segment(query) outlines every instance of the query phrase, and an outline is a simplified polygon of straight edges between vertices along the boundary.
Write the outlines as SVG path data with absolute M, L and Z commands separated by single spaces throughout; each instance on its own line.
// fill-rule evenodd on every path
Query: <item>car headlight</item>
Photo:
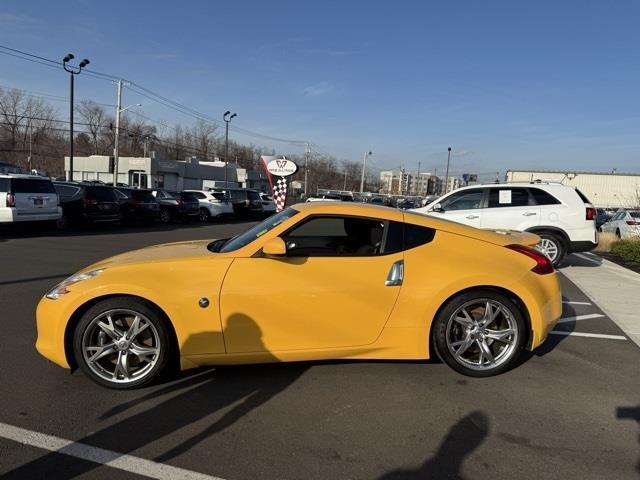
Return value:
M 57 285 L 44 296 L 50 299 L 55 300 L 70 292 L 67 287 L 74 284 L 94 277 L 101 273 L 104 269 L 96 270 L 79 274 L 76 274 L 68 278 Z

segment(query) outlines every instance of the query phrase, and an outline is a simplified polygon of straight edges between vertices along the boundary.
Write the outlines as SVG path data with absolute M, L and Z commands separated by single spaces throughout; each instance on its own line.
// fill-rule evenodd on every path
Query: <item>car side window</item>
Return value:
M 287 255 L 293 257 L 326 256 L 372 256 L 380 254 L 385 231 L 385 222 L 382 220 L 358 217 L 338 216 L 310 217 L 281 236 L 287 245 Z
M 432 241 L 435 235 L 435 230 L 431 228 L 414 224 L 391 221 L 389 222 L 388 231 L 383 247 L 383 253 L 392 253 L 417 247 L 428 243 Z
M 489 188 L 489 201 L 488 208 L 515 207 L 527 206 L 530 204 L 529 199 L 529 193 L 527 188 Z
M 529 190 L 533 198 L 536 205 L 553 205 L 562 203 L 559 200 L 549 193 L 539 188 L 530 188 Z
M 80 189 L 77 187 L 66 185 L 60 185 L 54 184 L 54 187 L 56 191 L 61 197 L 66 198 L 70 198 L 77 194 Z
M 444 211 L 457 210 L 480 209 L 482 198 L 482 189 L 471 189 L 454 193 L 439 203 Z

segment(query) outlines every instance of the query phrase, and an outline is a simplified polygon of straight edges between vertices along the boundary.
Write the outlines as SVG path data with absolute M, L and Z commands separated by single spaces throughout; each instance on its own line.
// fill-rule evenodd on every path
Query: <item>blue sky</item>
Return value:
M 416 168 L 419 160 L 423 170 L 443 170 L 449 144 L 453 149 L 453 171 L 487 174 L 511 168 L 640 171 L 640 27 L 640 3 L 635 1 L 415 1 L 411 2 L 343 1 L 181 1 L 76 1 L 4 0 L 0 5 L 0 44 L 56 59 L 68 52 L 91 59 L 90 68 L 126 78 L 217 118 L 228 108 L 238 112 L 237 126 L 269 135 L 315 142 L 315 150 L 336 155 L 340 159 L 360 160 L 365 149 L 374 151 L 370 161 L 378 168 Z M 0 55 L 0 85 L 66 97 L 69 82 L 64 72 Z M 106 103 L 115 102 L 115 87 L 110 83 L 84 76 L 77 81 L 76 96 Z M 142 113 L 163 122 L 187 124 L 194 120 L 125 90 L 125 104 L 143 102 Z M 233 131 L 236 140 L 274 147 L 281 153 L 302 153 L 302 147 L 248 138 Z M 62 116 L 67 111 L 64 102 L 56 103 Z

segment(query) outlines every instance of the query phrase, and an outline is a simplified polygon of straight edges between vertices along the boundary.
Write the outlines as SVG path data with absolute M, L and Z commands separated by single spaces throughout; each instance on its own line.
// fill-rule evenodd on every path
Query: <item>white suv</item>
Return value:
M 206 222 L 214 218 L 219 219 L 233 216 L 233 205 L 226 198 L 223 193 L 200 190 L 185 190 L 185 192 L 191 193 L 198 199 L 200 206 L 200 220 Z
M 7 174 L 0 176 L 0 223 L 10 223 L 28 221 L 56 221 L 62 216 L 62 210 L 59 204 L 59 198 L 50 179 L 35 175 Z
M 596 210 L 589 200 L 576 188 L 557 183 L 532 182 L 528 183 L 519 183 L 476 185 L 460 188 L 437 199 L 427 206 L 413 210 L 421 213 L 440 217 L 479 228 L 492 229 L 509 229 L 536 233 L 542 239 L 538 247 L 557 266 L 568 253 L 588 251 L 596 247 L 598 242 L 598 236 L 595 225 Z

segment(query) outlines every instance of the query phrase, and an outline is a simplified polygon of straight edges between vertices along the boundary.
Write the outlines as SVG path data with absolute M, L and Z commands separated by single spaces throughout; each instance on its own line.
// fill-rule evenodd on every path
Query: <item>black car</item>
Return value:
M 601 226 L 605 223 L 610 220 L 613 215 L 613 214 L 608 212 L 604 209 L 598 207 L 595 221 L 597 230 L 600 231 Z
M 421 206 L 419 203 L 412 200 L 411 200 L 406 199 L 402 201 L 397 203 L 397 208 L 405 210 L 417 208 Z
M 199 202 L 194 196 L 187 193 L 180 193 L 160 189 L 151 191 L 160 207 L 160 214 L 159 218 L 162 223 L 168 223 L 172 221 L 187 221 L 191 219 L 197 219 L 199 214 Z
M 120 212 L 122 221 L 127 223 L 132 222 L 152 223 L 160 218 L 160 206 L 150 190 L 125 188 L 119 187 L 116 192 L 120 192 Z
M 214 189 L 213 192 L 219 192 L 224 193 L 231 202 L 233 206 L 234 214 L 237 217 L 261 216 L 263 212 L 262 204 L 262 200 L 257 190 L 237 188 L 228 188 L 226 189 Z
M 111 187 L 93 183 L 73 182 L 53 182 L 54 187 L 60 199 L 60 203 L 63 211 L 62 217 L 58 221 L 58 227 L 63 230 L 70 226 L 85 223 L 116 223 L 120 221 L 120 205 L 115 190 Z

